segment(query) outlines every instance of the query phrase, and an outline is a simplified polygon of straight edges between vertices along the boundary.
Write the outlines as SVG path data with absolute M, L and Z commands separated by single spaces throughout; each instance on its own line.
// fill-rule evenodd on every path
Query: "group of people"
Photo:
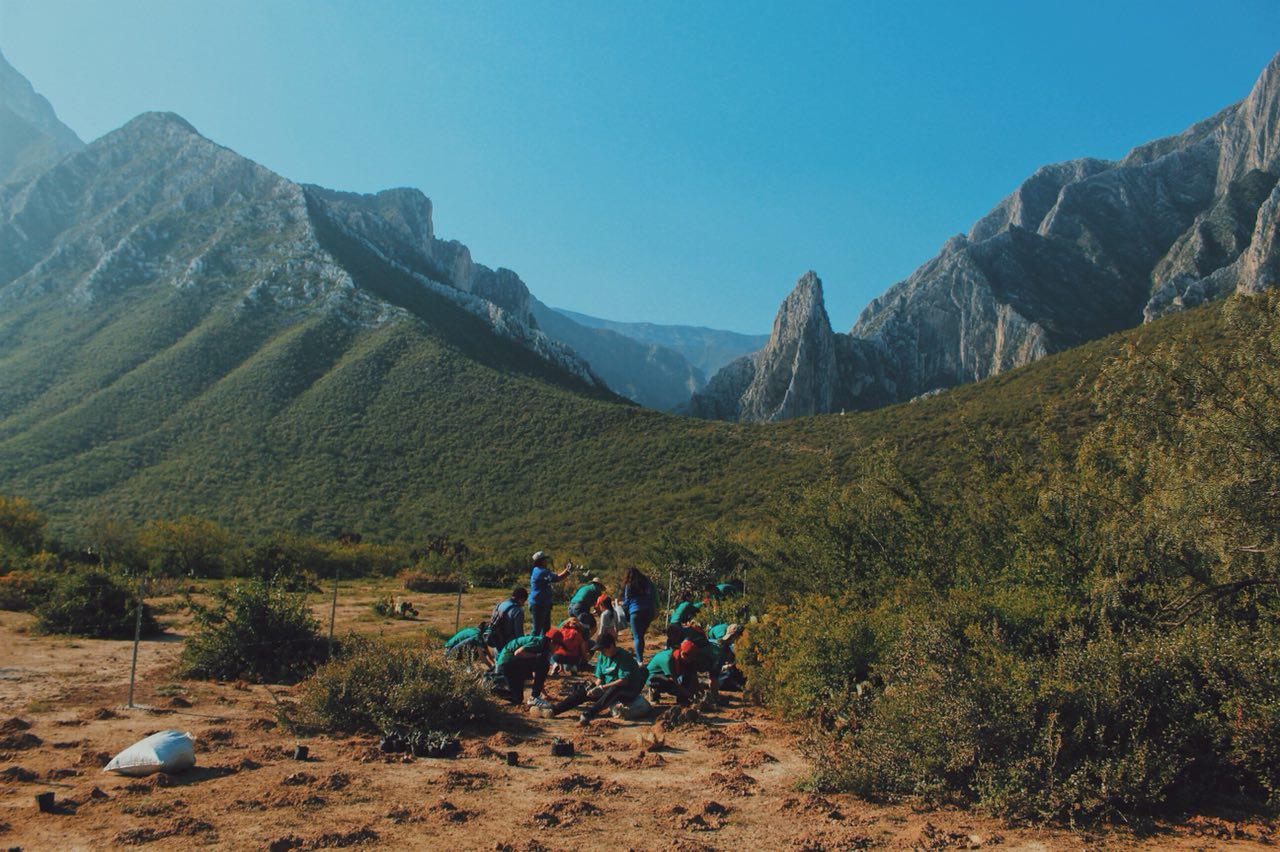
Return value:
M 568 578 L 575 566 L 569 562 L 559 573 L 548 567 L 548 556 L 542 551 L 533 554 L 529 588 L 515 587 L 510 597 L 498 603 L 484 622 L 459 631 L 445 643 L 447 656 L 465 656 L 491 667 L 496 688 L 514 704 L 526 703 L 534 713 L 548 718 L 578 708 L 581 725 L 614 706 L 633 707 L 642 695 L 654 706 L 667 694 L 684 706 L 699 701 L 718 703 L 720 689 L 740 689 L 744 681 L 734 662 L 733 645 L 742 632 L 739 624 L 720 623 L 704 628 L 698 621 L 703 604 L 682 593 L 668 620 L 665 647 L 645 662 L 646 635 L 658 612 L 657 591 L 652 580 L 636 567 L 626 570 L 618 599 L 610 595 L 601 579 L 594 576 L 577 588 L 568 603 L 568 618 L 553 627 L 551 616 L 554 585 Z M 553 704 L 542 696 L 548 675 L 560 673 L 579 674 L 591 670 L 591 685 L 581 685 Z M 741 586 L 724 582 L 709 593 L 717 597 L 741 593 Z M 617 639 L 622 625 L 630 629 L 632 650 L 620 647 Z M 526 606 L 532 623 L 528 634 L 523 630 Z M 524 698 L 526 683 L 531 688 L 528 700 Z

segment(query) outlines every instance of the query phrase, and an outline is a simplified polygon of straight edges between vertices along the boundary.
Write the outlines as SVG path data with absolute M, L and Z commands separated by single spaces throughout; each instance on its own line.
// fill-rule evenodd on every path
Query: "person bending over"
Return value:
M 522 702 L 526 680 L 532 679 L 532 690 L 527 704 L 536 709 L 550 708 L 550 704 L 541 697 L 549 669 L 551 652 L 559 647 L 558 640 L 542 635 L 527 635 L 514 638 L 504 646 L 497 656 L 495 671 L 500 683 L 505 685 L 507 697 L 514 706 Z
M 586 629 L 589 634 L 595 627 L 595 617 L 593 613 L 593 605 L 604 591 L 604 583 L 597 577 L 592 577 L 589 582 L 578 587 L 568 604 L 568 615 L 577 619 Z
M 589 706 L 580 713 L 579 724 L 588 726 L 592 718 L 614 704 L 619 702 L 629 704 L 639 696 L 647 678 L 647 670 L 640 665 L 629 651 L 618 647 L 615 638 L 606 634 L 598 643 L 595 673 L 595 685 L 588 689 L 580 689 L 553 705 L 549 712 L 543 711 L 543 715 L 553 716 L 590 702 Z
M 687 593 L 682 593 L 669 619 L 669 625 L 683 625 L 692 622 L 698 615 L 702 607 L 701 603 L 691 601 Z
M 476 626 L 464 628 L 456 633 L 445 642 L 445 656 L 449 659 L 459 659 L 471 664 L 483 663 L 487 667 L 493 664 L 492 654 L 483 637 L 484 630 L 488 627 L 489 621 L 485 620 Z
M 495 651 L 500 651 L 508 642 L 524 633 L 524 605 L 528 598 L 528 591 L 522 587 L 516 586 L 509 597 L 495 605 L 484 633 L 484 638 L 487 645 Z

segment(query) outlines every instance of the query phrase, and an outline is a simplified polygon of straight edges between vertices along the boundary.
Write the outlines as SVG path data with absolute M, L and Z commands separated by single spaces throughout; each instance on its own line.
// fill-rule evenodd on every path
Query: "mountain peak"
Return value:
M 83 147 L 83 143 L 73 131 L 59 120 L 50 102 L 37 92 L 29 81 L 0 54 L 0 183 L 29 176 L 58 159 Z

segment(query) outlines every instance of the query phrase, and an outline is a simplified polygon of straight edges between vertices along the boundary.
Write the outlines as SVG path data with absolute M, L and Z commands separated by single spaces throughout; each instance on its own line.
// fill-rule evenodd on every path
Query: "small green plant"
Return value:
M 299 687 L 299 704 L 293 723 L 303 729 L 336 733 L 364 732 L 398 736 L 411 742 L 415 735 L 428 736 L 427 732 L 456 731 L 471 723 L 488 719 L 493 708 L 479 684 L 436 654 L 420 646 L 379 639 L 352 636 L 343 639 L 341 653 L 320 668 Z
M 134 635 L 139 603 L 135 591 L 120 578 L 104 569 L 86 568 L 59 575 L 41 591 L 33 609 L 36 616 L 36 629 L 43 633 L 64 634 L 94 638 L 128 638 Z M 159 633 L 160 629 L 150 608 L 142 603 L 142 635 L 147 636 Z
M 188 641 L 182 656 L 182 671 L 186 676 L 210 679 L 243 678 L 262 682 L 293 682 L 310 673 L 324 658 L 327 646 L 319 631 L 320 624 L 312 614 L 303 595 L 292 592 L 270 579 L 251 579 L 217 590 L 213 606 L 191 604 L 197 631 Z

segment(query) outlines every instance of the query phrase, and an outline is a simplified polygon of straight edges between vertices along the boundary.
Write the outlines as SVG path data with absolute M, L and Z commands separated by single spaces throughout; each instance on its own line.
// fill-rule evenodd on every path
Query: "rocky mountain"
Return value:
M 1140 146 L 1118 162 L 1084 159 L 1042 167 L 966 233 L 949 239 L 938 255 L 868 305 L 848 335 L 836 335 L 833 348 L 812 306 L 814 287 L 804 279 L 784 304 L 768 346 L 750 359 L 729 364 L 690 404 L 690 412 L 705 417 L 763 420 L 899 401 L 1006 371 L 1049 354 L 1230 293 L 1255 291 L 1275 286 L 1280 275 L 1280 187 L 1280 59 L 1278 55 L 1265 69 L 1247 98 L 1177 135 Z
M 658 324 L 643 322 L 625 322 L 602 319 L 564 309 L 553 309 L 582 326 L 609 330 L 643 343 L 664 347 L 678 353 L 706 376 L 710 376 L 737 358 L 760 349 L 768 342 L 769 335 L 752 335 L 702 327 Z
M 76 134 L 59 120 L 49 102 L 35 91 L 27 79 L 9 64 L 0 53 L 0 183 L 34 173 L 42 166 L 81 148 L 83 144 Z
M 581 356 L 612 390 L 644 406 L 665 411 L 673 410 L 682 405 L 705 384 L 705 376 L 678 352 L 660 345 L 644 342 L 608 329 L 580 324 L 564 313 L 550 308 L 533 298 L 532 312 L 539 328 L 552 338 L 565 344 Z

